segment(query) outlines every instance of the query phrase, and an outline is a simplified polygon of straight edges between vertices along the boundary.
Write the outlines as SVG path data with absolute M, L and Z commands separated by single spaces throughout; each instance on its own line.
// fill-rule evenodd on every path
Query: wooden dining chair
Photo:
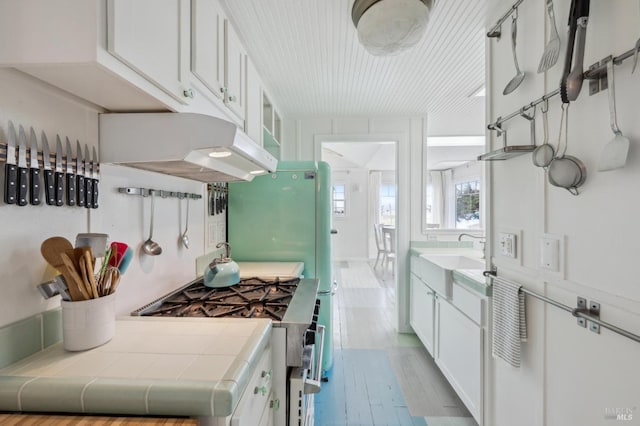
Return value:
M 388 269 L 390 263 L 392 268 L 392 274 L 395 274 L 396 252 L 396 231 L 394 227 L 382 226 L 383 246 L 385 254 L 384 259 L 386 261 L 386 265 L 384 265 L 384 270 Z M 385 263 L 383 260 L 383 264 Z

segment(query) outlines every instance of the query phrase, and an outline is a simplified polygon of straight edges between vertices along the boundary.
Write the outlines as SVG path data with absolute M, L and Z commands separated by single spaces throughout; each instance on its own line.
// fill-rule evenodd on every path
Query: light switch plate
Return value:
M 549 275 L 561 279 L 565 279 L 565 269 L 566 255 L 565 251 L 566 243 L 566 236 L 557 234 L 550 234 L 546 233 L 541 235 L 539 242 L 539 259 L 538 266 Z

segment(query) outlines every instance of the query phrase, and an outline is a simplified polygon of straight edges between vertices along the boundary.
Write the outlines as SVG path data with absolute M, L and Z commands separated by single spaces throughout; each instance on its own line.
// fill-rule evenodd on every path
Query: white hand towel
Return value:
M 493 334 L 492 338 L 493 346 L 493 356 L 501 358 L 514 367 L 519 368 L 521 360 L 521 342 L 527 340 L 525 302 L 524 293 L 520 292 L 521 285 L 516 283 L 511 282 L 498 277 L 493 277 L 493 311 L 492 315 L 493 323 Z

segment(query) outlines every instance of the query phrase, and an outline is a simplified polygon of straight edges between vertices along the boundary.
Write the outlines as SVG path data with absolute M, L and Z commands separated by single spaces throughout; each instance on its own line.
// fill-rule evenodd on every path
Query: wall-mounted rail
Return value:
M 487 33 L 487 37 L 492 38 L 501 38 L 501 26 L 506 20 L 510 16 L 517 10 L 517 7 L 525 0 L 517 0 L 502 16 L 496 23 Z
M 202 195 L 193 193 L 170 191 L 154 189 L 145 188 L 123 187 L 118 188 L 118 192 L 130 195 L 134 195 L 146 197 L 154 193 L 162 198 L 166 198 L 171 197 L 182 199 L 187 198 L 194 199 L 198 199 L 202 198 Z
M 621 65 L 627 59 L 635 55 L 636 47 L 635 47 L 615 57 L 609 56 L 598 62 L 591 65 L 587 71 L 583 73 L 584 80 L 590 80 L 590 96 L 596 93 L 600 90 L 606 90 L 606 63 L 612 59 L 615 65 Z M 560 90 L 559 88 L 523 106 L 519 109 L 505 116 L 500 117 L 494 122 L 487 125 L 488 130 L 499 130 L 501 124 L 515 117 L 519 116 L 523 113 L 541 103 L 559 94 Z
M 586 300 L 582 298 L 578 298 L 578 308 L 571 307 L 539 294 L 521 287 L 520 290 L 521 292 L 571 313 L 574 317 L 578 318 L 578 323 L 583 326 L 586 326 L 586 322 L 591 322 L 592 326 L 590 327 L 591 331 L 599 333 L 599 327 L 602 327 L 640 343 L 640 336 L 599 319 L 600 305 L 595 302 L 591 302 L 589 307 L 586 306 Z M 492 271 L 483 271 L 484 276 L 492 278 L 497 277 L 496 273 Z

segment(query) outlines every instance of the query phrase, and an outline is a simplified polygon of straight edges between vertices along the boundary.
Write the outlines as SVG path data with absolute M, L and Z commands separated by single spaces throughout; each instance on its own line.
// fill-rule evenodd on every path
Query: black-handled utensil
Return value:
M 27 159 L 26 150 L 27 152 L 26 135 L 24 129 L 21 124 L 19 127 L 18 146 L 18 159 L 17 182 L 17 195 L 16 204 L 20 206 L 26 206 L 28 203 L 27 199 L 28 177 Z
M 76 183 L 77 205 L 80 207 L 85 207 L 85 165 L 84 160 L 82 154 L 82 149 L 78 140 L 76 143 L 76 150 L 77 154 L 76 161 Z
M 16 204 L 17 187 L 17 176 L 16 153 L 16 138 L 17 140 L 15 129 L 12 121 L 9 121 L 8 126 L 8 141 L 6 151 L 5 178 L 4 203 L 9 204 Z
M 62 157 L 63 157 L 61 140 L 57 134 L 56 139 L 56 148 L 54 180 L 54 190 L 55 206 L 62 206 L 63 204 L 63 163 Z
M 69 140 L 67 136 L 66 141 L 66 150 L 65 154 L 66 172 L 66 198 L 68 206 L 75 206 L 76 192 L 75 188 L 76 182 L 75 176 L 73 168 L 73 163 L 72 158 L 73 158 L 71 145 Z
M 91 176 L 91 170 L 93 166 L 90 160 L 88 145 L 85 144 L 84 156 L 85 166 L 85 178 L 84 182 L 85 186 L 84 185 L 85 197 L 85 208 L 91 208 L 92 204 L 93 188 Z
M 568 32 L 564 66 L 560 84 L 560 94 L 562 103 L 568 103 L 570 102 L 567 90 L 567 80 L 571 71 L 571 67 L 577 27 L 577 16 L 580 0 L 572 0 L 571 3 L 568 21 Z
M 43 172 L 44 176 L 45 196 L 45 201 L 47 205 L 55 205 L 55 192 L 54 185 L 55 185 L 52 167 L 51 166 L 50 154 L 48 142 L 46 135 L 43 130 L 41 137 L 43 153 Z
M 30 204 L 35 205 L 39 205 L 41 200 L 40 199 L 40 170 L 38 158 L 37 138 L 33 126 L 30 129 L 30 175 L 29 179 L 30 185 Z
M 98 189 L 99 179 L 99 163 L 98 161 L 95 147 L 93 147 L 92 156 L 92 180 L 92 203 L 91 207 L 94 209 L 98 209 L 98 199 L 99 193 Z

